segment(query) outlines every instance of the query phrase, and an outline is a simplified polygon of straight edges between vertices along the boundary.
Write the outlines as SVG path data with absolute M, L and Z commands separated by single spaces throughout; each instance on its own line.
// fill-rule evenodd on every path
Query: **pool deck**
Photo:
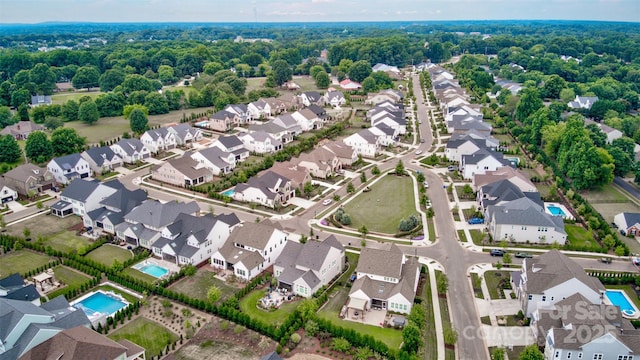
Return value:
M 606 289 L 607 292 L 617 292 L 623 295 L 627 301 L 635 311 L 634 315 L 631 316 L 627 315 L 623 312 L 621 312 L 621 313 L 624 318 L 636 320 L 636 319 L 640 319 L 640 312 L 633 302 L 629 297 L 624 290 L 614 289 Z M 616 305 L 611 302 L 611 301 L 605 293 L 604 300 L 605 304 L 610 305 Z

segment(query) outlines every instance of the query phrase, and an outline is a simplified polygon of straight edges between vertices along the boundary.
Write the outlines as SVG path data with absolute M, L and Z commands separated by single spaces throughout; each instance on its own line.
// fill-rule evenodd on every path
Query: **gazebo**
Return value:
M 52 270 L 50 274 L 49 271 L 42 273 L 33 277 L 34 284 L 35 284 L 37 288 L 39 284 L 42 292 L 46 291 L 44 286 L 48 283 L 52 288 L 54 286 L 53 277 L 53 272 Z
M 354 310 L 354 317 L 357 318 L 364 319 L 365 311 L 367 307 L 368 300 L 363 299 L 359 298 L 350 298 L 350 300 L 348 304 L 347 305 L 347 318 L 349 315 L 349 310 L 352 309 Z

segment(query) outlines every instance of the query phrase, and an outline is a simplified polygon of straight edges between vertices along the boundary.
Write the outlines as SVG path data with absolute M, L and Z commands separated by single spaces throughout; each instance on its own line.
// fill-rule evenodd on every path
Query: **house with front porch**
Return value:
M 339 107 L 345 104 L 346 104 L 346 99 L 344 95 L 341 91 L 328 91 L 324 94 L 325 102 L 333 107 Z
M 213 172 L 204 165 L 190 157 L 188 153 L 181 157 L 168 160 L 160 165 L 153 165 L 151 173 L 151 178 L 158 181 L 180 187 L 185 187 L 194 186 L 209 182 L 213 180 Z
M 51 213 L 56 216 L 63 217 L 73 214 L 82 217 L 89 212 L 101 207 L 101 202 L 125 186 L 117 180 L 114 180 L 102 183 L 97 180 L 93 180 L 75 179 L 61 192 L 60 199 L 50 207 Z
M 188 146 L 193 143 L 202 140 L 203 135 L 201 130 L 193 127 L 186 123 L 182 123 L 174 125 L 167 127 L 169 132 L 173 133 L 175 137 L 177 145 L 182 146 Z
M 303 244 L 293 241 L 288 241 L 274 265 L 274 275 L 278 281 L 278 288 L 286 290 L 302 297 L 309 298 L 318 290 L 340 274 L 345 265 L 345 248 L 332 234 L 326 239 L 322 241 L 309 240 Z
M 394 243 L 381 248 L 375 249 L 366 247 L 362 249 L 356 270 L 356 279 L 353 283 L 350 291 L 347 307 L 362 314 L 371 309 L 380 309 L 405 314 L 410 314 L 418 284 L 420 267 L 416 259 L 412 258 L 407 258 Z
M 58 184 L 66 185 L 76 179 L 82 179 L 93 176 L 93 172 L 90 167 L 88 162 L 77 153 L 54 158 L 47 165 L 47 170 L 54 176 L 55 180 Z
M 250 280 L 272 265 L 281 254 L 288 240 L 288 234 L 282 230 L 275 224 L 267 220 L 260 223 L 248 222 L 242 224 L 234 228 L 229 237 L 222 247 L 211 256 L 211 266 L 222 269 L 232 272 L 237 277 L 246 281 Z
M 308 169 L 304 167 L 296 165 L 290 161 L 284 162 L 274 162 L 274 165 L 270 168 L 258 174 L 260 177 L 264 172 L 271 171 L 284 178 L 288 178 L 291 182 L 291 186 L 294 190 L 297 189 L 302 193 L 304 192 L 304 184 L 313 180 Z
M 145 147 L 147 147 L 151 153 L 156 153 L 167 150 L 175 148 L 177 144 L 175 133 L 171 132 L 168 127 L 160 127 L 160 128 L 149 130 L 144 133 L 140 138 Z
M 245 104 L 229 104 L 223 109 L 238 116 L 239 125 L 246 124 L 250 123 L 253 119 L 251 115 L 248 110 L 248 106 Z
M 254 203 L 271 208 L 276 208 L 281 206 L 286 203 L 289 199 L 295 197 L 295 189 L 291 184 L 290 180 L 272 171 L 266 171 L 260 175 L 250 178 L 247 182 L 236 185 L 232 198 L 237 201 Z
M 396 144 L 398 137 L 398 130 L 391 127 L 384 123 L 380 123 L 375 126 L 368 128 L 369 131 L 377 137 L 378 143 L 382 146 L 391 146 Z
M 241 223 L 235 214 L 223 214 L 215 216 L 210 213 L 201 217 L 183 213 L 178 215 L 174 222 L 162 229 L 160 238 L 152 244 L 153 255 L 180 266 L 191 264 L 196 266 L 210 259 L 214 251 L 218 250 L 226 241 L 235 227 Z
M 299 126 L 301 127 L 302 131 L 308 131 L 321 128 L 323 127 L 323 121 L 315 112 L 308 108 L 304 108 L 304 109 L 297 111 L 292 114 L 293 118 L 295 118 Z
M 106 146 L 94 147 L 86 150 L 80 154 L 88 163 L 93 173 L 100 175 L 108 173 L 112 171 L 117 167 L 123 166 L 123 159 L 112 151 L 110 147 Z
M 236 165 L 235 155 L 229 152 L 224 151 L 218 147 L 211 147 L 190 153 L 190 157 L 197 162 L 201 168 L 205 168 L 210 171 L 213 175 L 218 176 L 226 175 L 233 171 Z
M 5 173 L 2 177 L 8 187 L 16 190 L 19 195 L 24 196 L 33 196 L 51 188 L 55 181 L 53 174 L 46 168 L 40 167 L 30 163 L 19 166 Z
M 126 214 L 124 220 L 126 221 L 116 226 L 116 235 L 119 240 L 125 241 L 134 247 L 141 246 L 150 250 L 154 242 L 160 238 L 162 229 L 167 226 L 173 223 L 181 213 L 199 216 L 201 210 L 195 201 L 184 203 L 173 201 L 166 203 L 162 203 L 156 200 L 147 200 Z
M 138 139 L 132 138 L 130 139 L 122 139 L 115 144 L 111 145 L 111 148 L 115 154 L 122 158 L 124 163 L 131 164 L 141 161 L 150 157 L 152 152 Z
M 228 153 L 233 153 L 236 163 L 242 162 L 248 158 L 250 154 L 248 149 L 246 149 L 242 141 L 238 136 L 234 135 L 227 136 L 221 136 L 212 143 L 210 147 L 216 147 Z
M 535 310 L 539 308 L 552 306 L 562 300 L 579 293 L 592 304 L 602 304 L 605 288 L 597 278 L 589 276 L 579 264 L 557 250 L 553 249 L 538 256 L 524 259 L 521 270 L 511 273 L 511 284 L 520 302 L 525 316 L 530 317 Z
M 83 217 L 84 226 L 88 228 L 91 227 L 96 231 L 100 231 L 115 235 L 117 226 L 124 222 L 124 216 L 147 200 L 147 193 L 141 189 L 132 190 L 122 187 L 112 194 L 99 202 L 100 207 L 85 213 Z

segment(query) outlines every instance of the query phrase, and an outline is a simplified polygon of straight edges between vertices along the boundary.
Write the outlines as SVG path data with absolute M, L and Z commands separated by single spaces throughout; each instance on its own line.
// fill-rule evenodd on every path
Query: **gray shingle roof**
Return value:
M 594 291 L 599 292 L 606 290 L 598 279 L 588 276 L 582 267 L 565 255 L 554 249 L 532 259 L 525 259 L 527 278 L 526 289 L 528 294 L 541 294 L 546 290 L 563 283 L 574 278 L 580 281 L 590 288 Z
M 144 145 L 140 140 L 135 138 L 130 138 L 132 139 L 122 139 L 115 144 L 119 145 L 127 155 L 133 155 L 134 153 L 143 151 L 144 147 Z
M 4 177 L 14 179 L 22 182 L 26 181 L 30 177 L 34 177 L 39 178 L 43 176 L 47 171 L 47 169 L 35 165 L 30 163 L 26 164 L 23 164 L 11 170 L 4 174 Z
M 278 279 L 290 284 L 301 276 L 305 275 L 305 271 L 299 270 L 299 268 L 310 269 L 320 272 L 322 264 L 326 261 L 326 258 L 332 248 L 336 248 L 340 251 L 344 252 L 344 248 L 332 234 L 331 236 L 323 241 L 316 241 L 310 240 L 303 244 L 291 241 L 286 244 L 275 264 L 277 266 L 283 267 L 283 272 Z M 309 282 L 313 279 L 309 277 Z M 310 285 L 313 284 L 306 282 Z
M 547 214 L 543 208 L 527 197 L 511 201 L 503 205 L 495 206 L 489 206 L 487 211 L 490 217 L 494 219 L 496 224 L 541 227 L 553 227 L 558 233 L 565 234 L 563 218 Z
M 235 265 L 241 263 L 245 265 L 248 269 L 252 269 L 256 267 L 260 264 L 264 262 L 262 255 L 257 252 L 244 249 L 234 246 L 232 240 L 231 242 L 229 238 L 225 243 L 218 251 L 224 257 L 225 261 Z
M 97 180 L 93 180 L 75 179 L 62 191 L 61 196 L 76 200 L 83 202 L 87 200 L 90 195 L 99 187 L 101 183 Z
M 505 166 L 511 165 L 510 164 L 509 160 L 505 159 L 502 153 L 491 151 L 485 148 L 483 148 L 470 155 L 462 155 L 462 162 L 465 164 L 476 164 L 485 159 L 489 157 L 492 157 Z
M 88 148 L 85 152 L 88 156 L 90 158 L 95 162 L 97 166 L 102 166 L 105 161 L 112 161 L 116 155 L 110 147 L 107 146 Z
M 70 154 L 65 156 L 59 157 L 52 159 L 55 163 L 57 163 L 60 168 L 64 170 L 68 170 L 74 168 L 76 165 L 81 159 L 81 158 L 80 154 L 76 153 L 72 154 Z
M 125 218 L 133 222 L 140 223 L 155 228 L 161 228 L 170 224 L 182 213 L 192 214 L 199 211 L 199 207 L 196 202 L 182 203 L 175 201 L 173 201 L 163 204 L 156 200 L 147 200 L 127 214 Z
M 403 253 L 394 243 L 389 246 L 381 249 L 367 248 L 362 249 L 356 270 L 358 272 L 386 277 L 390 277 L 398 279 L 401 277 L 402 267 Z
M 248 222 L 245 223 L 235 228 L 230 235 L 227 242 L 232 244 L 235 243 L 261 250 L 263 251 L 272 235 L 277 230 L 271 224 Z
M 217 139 L 220 143 L 228 149 L 238 146 L 242 146 L 243 144 L 241 140 L 236 136 L 234 135 L 230 135 L 232 136 L 222 136 Z

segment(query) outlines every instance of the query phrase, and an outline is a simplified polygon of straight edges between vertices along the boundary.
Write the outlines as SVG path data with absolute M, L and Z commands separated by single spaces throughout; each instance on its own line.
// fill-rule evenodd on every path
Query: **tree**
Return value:
M 172 67 L 168 65 L 160 65 L 158 68 L 158 79 L 164 84 L 168 84 L 172 83 L 176 81 L 176 78 L 173 67 Z
M 491 359 L 494 360 L 504 360 L 505 353 L 505 349 L 501 347 L 497 347 L 496 349 L 495 347 L 491 354 Z
M 142 133 L 148 129 L 148 120 L 147 116 L 143 110 L 139 108 L 134 108 L 129 115 L 130 127 L 132 131 L 138 134 Z
M 309 197 L 314 190 L 314 188 L 311 182 L 306 182 L 303 187 L 303 191 L 306 197 L 309 198 Z
M 290 65 L 284 60 L 275 60 L 272 65 L 272 70 L 275 82 L 279 86 L 288 81 L 292 79 L 292 71 Z
M 405 174 L 405 170 L 404 166 L 402 162 L 402 160 L 399 160 L 395 168 L 395 174 L 398 175 L 403 175 Z
M 16 162 L 20 159 L 22 155 L 22 151 L 20 147 L 14 137 L 10 135 L 0 136 L 0 163 L 12 163 Z
M 536 88 L 532 87 L 528 87 L 522 90 L 522 94 L 517 104 L 516 109 L 516 119 L 524 122 L 531 115 L 544 106 L 542 101 Z
M 91 125 L 100 119 L 100 114 L 97 106 L 94 101 L 90 100 L 83 103 L 79 106 L 78 115 L 78 119 Z
M 448 279 L 446 275 L 442 273 L 438 273 L 436 281 L 437 281 L 437 288 L 438 294 L 445 295 L 448 289 Z
M 51 159 L 53 152 L 53 148 L 51 143 L 44 132 L 40 131 L 36 131 L 31 133 L 28 137 L 26 141 L 25 148 L 25 152 L 27 157 L 34 162 L 39 163 L 43 163 Z
M 560 91 L 560 92 L 559 96 L 563 103 L 566 104 L 575 99 L 575 92 L 573 89 L 569 88 L 565 88 Z
M 221 290 L 216 286 L 214 285 L 210 287 L 209 288 L 207 292 L 207 299 L 208 299 L 210 303 L 216 303 L 220 298 L 222 294 Z
M 72 83 L 75 89 L 79 89 L 86 88 L 88 91 L 92 87 L 100 86 L 99 85 L 100 74 L 96 68 L 92 66 L 83 66 L 77 69 L 75 76 L 72 79 Z
M 372 69 L 371 65 L 368 61 L 364 60 L 360 60 L 353 63 L 349 68 L 347 73 L 350 79 L 357 82 L 362 82 L 366 78 L 372 73 Z
M 367 93 L 374 92 L 377 90 L 377 86 L 376 82 L 374 78 L 370 76 L 369 76 L 362 81 L 362 88 L 363 92 Z
M 409 323 L 402 331 L 402 337 L 404 345 L 403 344 L 403 349 L 409 353 L 413 354 L 417 352 L 422 342 L 422 338 L 420 330 L 415 324 Z
M 14 117 L 11 112 L 8 106 L 0 106 L 0 128 L 3 128 L 10 125 L 14 123 Z
M 122 115 L 123 108 L 125 104 L 125 96 L 121 93 L 116 93 L 110 92 L 110 93 L 99 95 L 95 100 L 95 102 L 101 117 L 111 117 L 118 116 Z
M 303 322 L 304 322 L 315 317 L 315 315 L 318 309 L 318 305 L 315 299 L 310 298 L 302 301 L 299 305 L 297 309 L 300 315 Z
M 150 115 L 165 114 L 169 112 L 169 108 L 167 100 L 162 94 L 155 92 L 151 92 L 145 96 L 144 105 L 148 110 Z
M 333 349 L 338 352 L 344 352 L 348 351 L 351 347 L 351 345 L 348 340 L 347 340 L 343 338 L 334 338 L 332 344 Z
M 556 99 L 559 98 L 561 92 L 567 85 L 565 80 L 558 75 L 553 74 L 545 81 L 543 89 L 546 98 Z
M 519 360 L 544 360 L 544 357 L 543 353 L 539 350 L 537 345 L 533 344 L 528 346 L 524 348 L 524 350 L 520 353 Z
M 353 184 L 350 181 L 347 186 L 347 190 L 346 188 L 347 193 L 351 194 L 355 192 L 355 188 Z
M 50 95 L 56 87 L 56 75 L 51 69 L 49 65 L 42 63 L 37 63 L 29 72 L 29 81 L 35 84 L 37 94 L 41 94 Z
M 321 65 L 315 65 L 309 68 L 309 75 L 313 78 L 317 80 L 316 78 L 317 74 L 324 71 L 326 74 L 326 72 L 325 68 Z
M 57 129 L 52 132 L 51 137 L 51 142 L 53 150 L 55 156 L 61 156 L 69 154 L 81 152 L 86 142 L 85 138 L 79 136 L 75 129 L 71 128 L 62 127 Z
M 378 165 L 374 165 L 374 166 L 371 171 L 372 173 L 372 175 L 376 176 L 380 174 L 381 172 L 377 166 Z
M 62 107 L 61 115 L 63 120 L 66 121 L 74 121 L 78 120 L 79 104 L 74 100 L 68 100 Z
M 369 232 L 366 226 L 364 225 L 363 225 L 358 229 L 358 233 L 359 232 L 362 234 L 363 238 L 364 239 L 368 233 Z
M 126 75 L 122 70 L 118 69 L 108 69 L 100 76 L 99 81 L 100 90 L 103 92 L 108 92 L 114 90 L 118 86 L 122 84 L 124 80 Z
M 217 62 L 208 62 L 204 65 L 204 69 L 203 71 L 204 73 L 209 75 L 213 75 L 219 71 L 224 69 L 223 65 L 221 63 Z
M 12 92 L 11 97 L 11 106 L 17 109 L 22 105 L 29 105 L 31 100 L 31 96 L 30 92 L 26 89 L 22 89 Z
M 149 113 L 149 112 L 147 108 L 143 105 L 138 104 L 134 104 L 132 105 L 126 105 L 123 110 L 123 117 L 126 119 L 130 119 L 130 115 L 133 110 L 135 109 L 139 109 L 143 111 L 148 117 Z
M 315 78 L 315 83 L 317 87 L 323 89 L 329 87 L 330 83 L 330 79 L 328 74 L 323 70 L 317 74 Z
M 503 256 L 503 260 L 504 264 L 511 264 L 512 262 L 512 257 L 510 253 L 505 253 Z

